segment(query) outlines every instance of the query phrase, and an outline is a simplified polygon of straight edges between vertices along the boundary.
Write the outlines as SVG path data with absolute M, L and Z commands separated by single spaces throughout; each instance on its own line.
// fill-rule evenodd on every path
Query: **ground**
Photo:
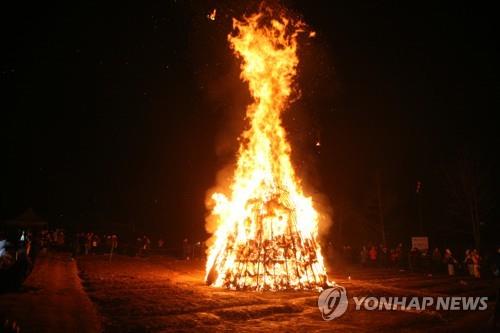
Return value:
M 100 318 L 96 311 L 94 306 L 84 291 L 78 275 L 76 263 L 67 253 L 52 253 L 48 255 L 42 255 L 38 258 L 33 271 L 24 284 L 20 291 L 8 293 L 0 295 L 0 320 L 16 321 L 20 328 L 20 332 L 71 332 L 88 333 L 101 331 Z M 0 333 L 3 329 L 0 325 Z
M 318 292 L 247 292 L 223 290 L 207 287 L 203 281 L 204 270 L 202 261 L 184 261 L 160 257 L 137 258 L 125 257 L 114 257 L 111 263 L 104 257 L 82 257 L 78 262 L 85 288 L 104 318 L 103 324 L 106 331 L 113 332 L 211 331 L 293 331 L 304 332 L 319 331 L 356 332 L 376 332 L 465 331 L 481 330 L 487 327 L 494 305 L 491 301 L 488 310 L 481 312 L 407 312 L 401 311 L 381 312 L 353 311 L 353 304 L 342 317 L 328 322 L 322 319 L 317 306 Z M 330 273 L 333 280 L 347 289 L 349 296 L 439 296 L 443 295 L 464 296 L 473 295 L 495 297 L 494 280 L 476 280 L 465 277 L 431 276 L 388 269 L 367 269 L 353 267 L 349 272 L 345 270 Z
M 448 332 L 485 332 L 491 323 L 498 280 L 486 279 L 476 280 L 466 277 L 429 276 L 421 273 L 411 273 L 394 269 L 372 269 L 356 267 L 338 270 L 329 274 L 333 280 L 347 289 L 350 301 L 352 296 L 470 296 L 488 296 L 490 300 L 487 311 L 466 312 L 462 311 L 355 311 L 352 301 L 345 315 L 332 321 L 323 321 L 317 306 L 318 292 L 240 292 L 207 287 L 203 281 L 203 261 L 183 261 L 161 256 L 140 257 L 114 256 L 111 262 L 107 256 L 98 255 L 77 258 L 78 271 L 85 294 L 80 286 L 75 265 L 68 255 L 59 255 L 43 259 L 20 293 L 1 295 L 0 300 L 0 310 L 10 309 L 10 317 L 18 320 L 24 332 L 53 332 L 55 323 L 66 327 L 60 332 L 90 332 L 101 329 L 105 332 L 168 332 L 172 331 L 197 332 L 241 331 L 251 332 L 280 331 L 295 332 Z M 38 321 L 40 329 L 32 330 Z

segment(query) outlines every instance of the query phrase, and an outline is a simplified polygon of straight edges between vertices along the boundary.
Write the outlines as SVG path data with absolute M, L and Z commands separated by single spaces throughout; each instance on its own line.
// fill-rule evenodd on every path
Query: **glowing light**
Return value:
M 215 21 L 216 17 L 216 11 L 217 13 L 216 9 L 213 9 L 212 12 L 207 15 L 207 18 L 213 21 Z

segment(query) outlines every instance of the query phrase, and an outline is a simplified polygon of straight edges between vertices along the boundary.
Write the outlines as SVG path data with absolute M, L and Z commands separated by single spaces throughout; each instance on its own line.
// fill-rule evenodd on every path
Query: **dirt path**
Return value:
M 83 290 L 77 272 L 76 264 L 67 253 L 56 253 L 39 257 L 34 270 L 20 292 L 4 294 L 0 295 L 0 319 L 6 318 L 18 322 L 22 332 L 77 332 L 81 333 L 101 331 L 99 318 L 92 303 Z

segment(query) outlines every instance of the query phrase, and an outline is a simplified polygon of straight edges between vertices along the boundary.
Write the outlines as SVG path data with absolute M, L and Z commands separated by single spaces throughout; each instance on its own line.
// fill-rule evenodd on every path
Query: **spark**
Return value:
M 216 17 L 216 12 L 217 12 L 215 8 L 207 15 L 207 18 L 212 21 L 215 21 Z

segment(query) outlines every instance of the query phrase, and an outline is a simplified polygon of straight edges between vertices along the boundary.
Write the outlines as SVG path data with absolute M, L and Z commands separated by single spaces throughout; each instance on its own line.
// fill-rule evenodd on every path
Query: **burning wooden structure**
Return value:
M 313 206 L 313 199 L 304 194 L 291 162 L 291 148 L 286 138 L 286 133 L 281 121 L 281 113 L 287 108 L 290 99 L 296 92 L 293 84 L 298 63 L 297 51 L 298 35 L 307 31 L 307 27 L 301 21 L 290 19 L 283 11 L 262 8 L 261 12 L 248 17 L 241 21 L 233 20 L 234 32 L 228 38 L 235 55 L 241 59 L 241 77 L 248 85 L 254 102 L 248 106 L 246 114 L 249 125 L 240 138 L 240 147 L 235 172 L 230 186 L 212 194 L 209 204 L 211 211 L 210 218 L 217 226 L 207 260 L 206 282 L 210 285 L 235 289 L 268 290 L 299 289 L 320 289 L 329 283 L 317 239 L 319 214 Z

